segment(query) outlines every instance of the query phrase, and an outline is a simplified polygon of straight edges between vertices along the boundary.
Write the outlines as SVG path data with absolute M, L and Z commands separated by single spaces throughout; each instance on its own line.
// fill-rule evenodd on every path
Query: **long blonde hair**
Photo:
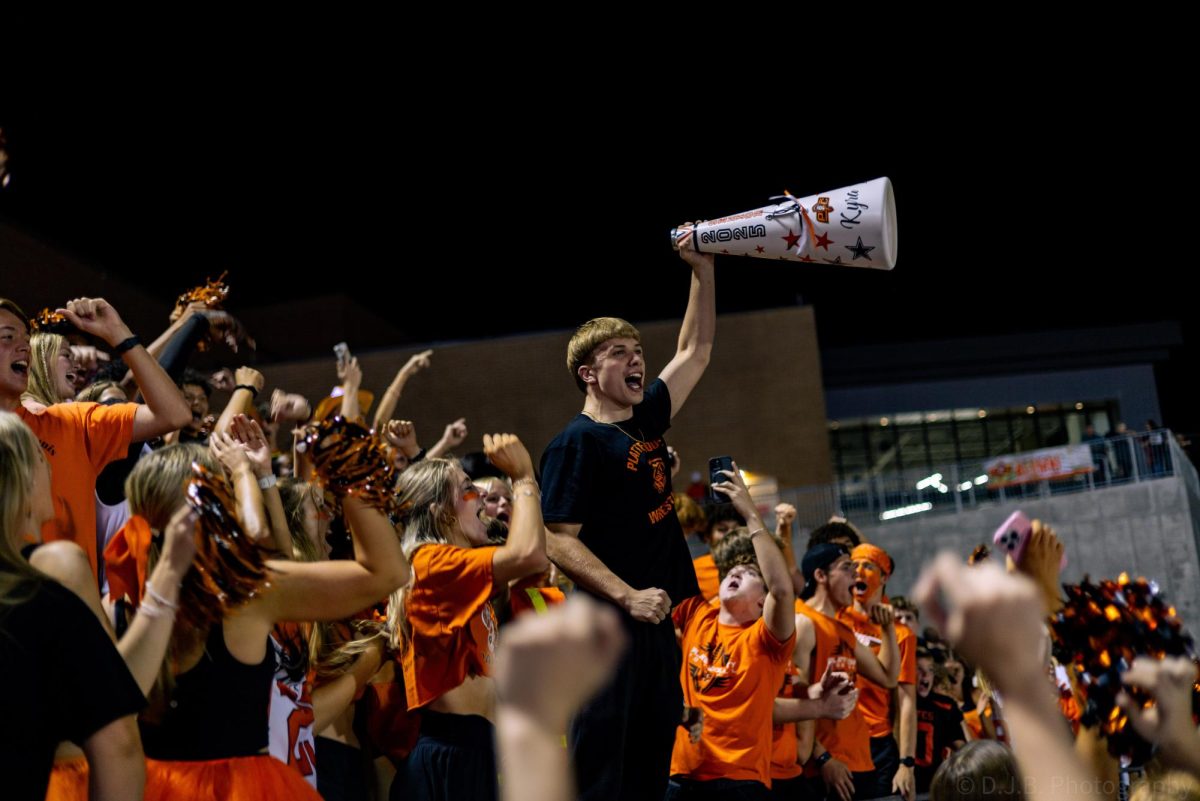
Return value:
M 361 626 L 355 633 L 362 635 L 343 642 L 338 621 L 316 621 L 302 625 L 301 630 L 307 625 L 306 655 L 308 664 L 315 668 L 318 677 L 322 682 L 343 674 L 353 665 L 359 655 L 367 650 L 369 643 L 380 635 L 378 623 L 364 629 L 361 621 L 351 621 L 350 627 Z M 316 506 L 321 489 L 319 485 L 294 478 L 284 478 L 278 482 L 285 517 L 288 523 L 294 560 L 304 562 L 321 562 L 327 559 L 304 529 L 304 504 L 307 499 Z
M 293 556 L 297 561 L 308 562 L 324 561 L 324 556 L 304 530 L 304 501 L 309 500 L 317 507 L 317 494 L 322 490 L 315 484 L 291 477 L 279 479 L 278 486 L 285 517 L 287 521 L 293 549 Z
M 32 432 L 15 414 L 0 411 L 0 610 L 26 602 L 34 595 L 43 576 L 31 566 L 20 554 L 17 547 L 17 538 L 22 533 L 33 503 L 34 470 L 37 465 L 39 443 Z
M 414 553 L 425 544 L 450 542 L 450 535 L 457 523 L 453 512 L 457 490 L 453 480 L 454 469 L 459 465 L 455 460 L 430 458 L 421 461 L 401 473 L 396 490 L 404 526 L 402 548 L 410 564 Z M 387 625 L 391 649 L 400 652 L 407 648 L 410 636 L 405 609 L 410 591 L 410 587 L 402 587 L 392 593 L 389 601 Z
M 131 513 L 145 518 L 155 534 L 149 549 L 147 575 L 153 571 L 161 552 L 161 533 L 175 511 L 185 500 L 185 487 L 194 461 L 216 472 L 222 470 L 205 447 L 189 443 L 179 443 L 162 448 L 141 458 L 126 479 L 125 488 Z M 207 631 L 199 631 L 177 623 L 154 686 L 149 695 L 150 705 L 145 718 L 155 723 L 165 713 L 166 703 L 174 689 L 175 681 L 172 665 L 181 654 L 186 654 L 207 636 Z M 185 577 L 185 582 L 196 572 L 193 567 Z
M 131 513 L 139 515 L 147 520 L 152 529 L 161 530 L 166 526 L 175 510 L 184 502 L 186 481 L 191 476 L 191 463 L 196 462 L 219 474 L 222 470 L 205 447 L 191 443 L 180 443 L 164 447 L 151 453 L 140 459 L 126 479 L 125 490 Z
M 31 358 L 26 392 L 22 394 L 22 399 L 31 399 L 47 406 L 57 404 L 69 399 L 59 396 L 54 377 L 58 358 L 64 348 L 70 348 L 65 336 L 56 333 L 33 333 L 30 339 Z

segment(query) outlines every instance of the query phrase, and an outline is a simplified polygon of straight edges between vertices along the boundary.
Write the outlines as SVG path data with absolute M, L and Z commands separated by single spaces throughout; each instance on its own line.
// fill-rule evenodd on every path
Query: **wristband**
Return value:
M 832 759 L 832 752 L 826 751 L 819 756 L 813 759 L 815 767 L 819 769 Z
M 277 478 L 273 473 L 258 479 L 258 484 L 261 489 L 266 490 L 275 487 L 277 483 Z
M 114 353 L 119 356 L 140 345 L 141 345 L 141 339 L 136 335 L 132 335 L 114 346 Z
M 239 384 L 235 386 L 234 391 L 241 390 L 246 390 L 250 392 L 255 399 L 259 393 L 259 389 L 251 385 Z
M 532 488 L 524 492 L 523 495 L 530 496 L 540 493 L 540 489 L 536 480 L 531 478 L 523 478 L 525 479 L 520 479 L 513 483 L 512 488 L 514 492 L 518 490 L 518 488 L 524 486 Z

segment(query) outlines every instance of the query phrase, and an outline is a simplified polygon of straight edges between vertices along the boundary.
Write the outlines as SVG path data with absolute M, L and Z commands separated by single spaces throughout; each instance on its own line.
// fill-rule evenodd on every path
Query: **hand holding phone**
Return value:
M 1023 556 L 1032 532 L 1032 524 L 1030 520 L 1022 511 L 1018 510 L 1008 517 L 1004 523 L 997 529 L 993 537 L 994 544 L 1004 552 L 1011 556 L 1015 564 L 1019 564 Z
M 338 367 L 342 368 L 349 363 L 350 357 L 350 353 L 347 342 L 343 341 L 336 344 L 333 348 L 337 361 Z
M 716 504 L 730 503 L 728 497 L 712 488 L 714 484 L 730 480 L 722 471 L 734 471 L 732 456 L 720 456 L 709 459 L 709 501 Z

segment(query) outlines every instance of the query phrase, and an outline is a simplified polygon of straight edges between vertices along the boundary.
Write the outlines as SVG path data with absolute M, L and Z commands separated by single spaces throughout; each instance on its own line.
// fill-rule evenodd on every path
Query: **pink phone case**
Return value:
M 993 541 L 996 546 L 1012 556 L 1014 563 L 1020 564 L 1032 533 L 1032 522 L 1023 512 L 1018 510 L 1011 515 L 995 532 Z M 1060 570 L 1067 566 L 1067 557 L 1064 551 L 1060 564 Z
M 994 544 L 1012 557 L 1014 563 L 1020 563 L 1032 532 L 1032 524 L 1030 520 L 1023 512 L 1018 510 L 1008 517 L 1005 521 L 996 531 L 993 538 Z

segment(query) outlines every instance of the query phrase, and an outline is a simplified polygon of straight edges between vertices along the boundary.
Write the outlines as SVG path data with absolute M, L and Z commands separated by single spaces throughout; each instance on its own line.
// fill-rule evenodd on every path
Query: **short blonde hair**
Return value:
M 0 297 L 0 308 L 11 313 L 18 318 L 28 326 L 28 318 L 22 309 L 14 302 L 6 298 Z
M 576 330 L 568 344 L 567 363 L 568 369 L 580 390 L 586 394 L 587 385 L 579 375 L 579 368 L 591 361 L 595 350 L 609 340 L 616 338 L 631 338 L 641 343 L 640 333 L 632 324 L 622 319 L 613 317 L 602 317 L 587 321 Z

